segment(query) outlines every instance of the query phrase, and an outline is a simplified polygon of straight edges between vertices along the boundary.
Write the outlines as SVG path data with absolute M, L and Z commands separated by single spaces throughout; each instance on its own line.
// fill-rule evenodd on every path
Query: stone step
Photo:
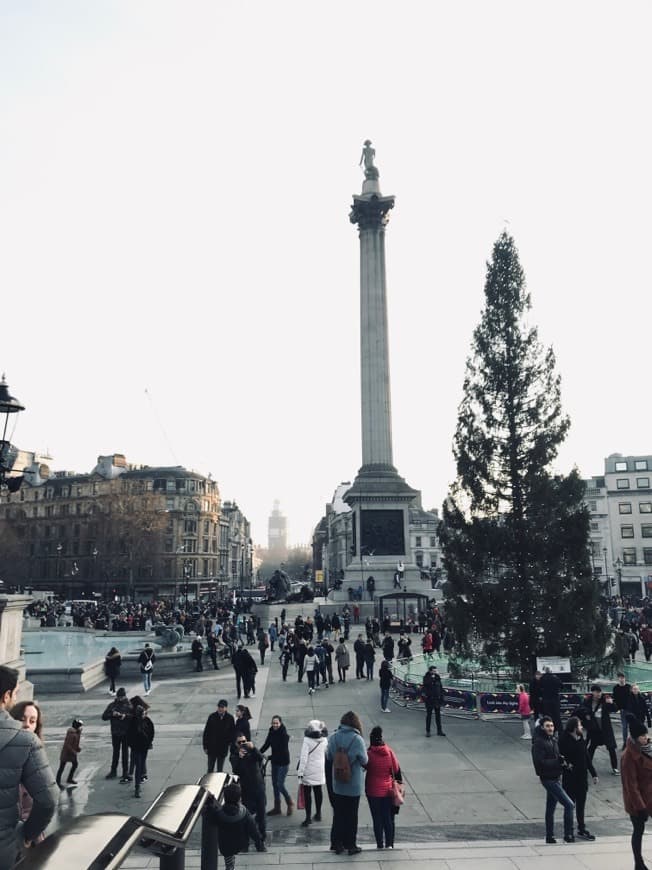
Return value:
M 399 843 L 394 850 L 379 850 L 370 845 L 363 846 L 362 852 L 355 856 L 356 863 L 364 864 L 365 870 L 395 870 L 399 866 L 410 866 L 411 870 L 469 870 L 478 866 L 486 870 L 539 870 L 544 866 L 582 869 L 603 867 L 612 870 L 631 870 L 632 856 L 629 836 L 608 836 L 599 838 L 592 842 L 579 841 L 573 844 L 566 844 L 561 837 L 556 845 L 547 845 L 540 840 L 463 840 Z M 322 846 L 270 848 L 266 853 L 249 852 L 238 856 L 236 862 L 237 869 L 289 866 L 317 870 L 327 864 L 335 870 L 350 865 L 352 859 L 346 854 L 339 856 Z M 122 866 L 131 870 L 154 870 L 158 865 L 158 858 L 143 853 L 130 855 Z M 200 867 L 201 858 L 199 850 L 187 850 L 185 866 L 190 870 Z M 222 857 L 217 864 L 223 868 Z

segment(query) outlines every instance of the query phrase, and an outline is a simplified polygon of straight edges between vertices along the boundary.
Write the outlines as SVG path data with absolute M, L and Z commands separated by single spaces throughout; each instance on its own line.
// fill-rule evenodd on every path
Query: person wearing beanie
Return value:
M 647 818 L 652 814 L 652 747 L 646 726 L 635 717 L 630 714 L 627 720 L 629 734 L 626 747 L 621 758 L 621 778 L 625 811 L 629 814 L 633 829 L 631 841 L 636 870 L 648 870 L 642 855 L 642 841 Z
M 616 706 L 613 702 L 610 695 L 603 694 L 601 686 L 595 683 L 591 688 L 591 692 L 577 710 L 576 715 L 581 719 L 587 738 L 587 745 L 589 756 L 592 760 L 598 746 L 605 746 L 609 754 L 613 775 L 619 775 L 615 736 L 611 720 L 611 714 L 616 712 Z
M 368 759 L 365 781 L 365 792 L 372 817 L 374 832 L 378 849 L 394 848 L 395 824 L 395 816 L 392 792 L 394 780 L 402 782 L 400 766 L 393 750 L 384 742 L 382 728 L 376 725 L 370 732 L 370 745 L 367 751 Z
M 241 802 L 242 791 L 239 783 L 235 782 L 226 786 L 223 793 L 223 805 L 213 805 L 210 818 L 212 822 L 217 826 L 219 850 L 224 858 L 225 870 L 234 870 L 237 854 L 248 851 L 250 839 L 254 842 L 257 852 L 265 852 L 266 848 L 256 825 L 254 818 Z
M 67 781 L 68 787 L 76 787 L 78 783 L 74 778 L 78 765 L 78 755 L 81 750 L 80 743 L 83 721 L 80 719 L 76 718 L 72 720 L 71 727 L 67 730 L 60 756 L 60 764 L 56 776 L 57 785 L 62 788 L 61 778 L 66 764 L 70 762 L 71 766 Z
M 107 707 L 102 716 L 103 721 L 110 721 L 113 752 L 110 771 L 105 778 L 112 779 L 116 777 L 118 764 L 121 755 L 122 763 L 122 776 L 121 783 L 127 783 L 131 781 L 128 772 L 128 752 L 127 735 L 132 712 L 132 708 L 125 689 L 121 687 L 117 692 L 116 697 Z
M 305 732 L 297 770 L 297 774 L 303 793 L 306 817 L 302 824 L 303 828 L 309 826 L 313 821 L 318 822 L 322 821 L 321 811 L 323 799 L 323 787 L 326 783 L 325 770 L 325 758 L 327 743 L 327 731 L 324 723 L 315 719 L 308 722 Z M 314 792 L 316 814 L 312 817 L 312 796 Z

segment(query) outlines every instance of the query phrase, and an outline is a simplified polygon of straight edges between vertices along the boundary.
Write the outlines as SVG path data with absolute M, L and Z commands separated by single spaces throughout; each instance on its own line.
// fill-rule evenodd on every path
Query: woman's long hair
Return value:
M 361 735 L 363 731 L 362 723 L 358 715 L 353 711 L 348 711 L 341 717 L 340 724 L 342 725 L 351 727 L 359 731 Z
M 25 708 L 32 705 L 37 711 L 37 721 L 35 731 L 35 733 L 39 739 L 42 739 L 43 718 L 40 706 L 32 700 L 28 700 L 19 702 L 11 708 L 10 713 L 13 719 L 22 722 Z

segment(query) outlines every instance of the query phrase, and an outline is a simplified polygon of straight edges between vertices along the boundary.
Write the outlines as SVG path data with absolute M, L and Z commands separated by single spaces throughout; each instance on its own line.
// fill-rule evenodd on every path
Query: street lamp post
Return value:
M 93 561 L 93 581 L 92 585 L 93 587 L 93 591 L 95 591 L 96 577 L 96 567 L 97 561 L 98 551 L 95 546 L 92 551 Z
M 58 542 L 56 549 L 57 554 L 56 565 L 56 570 L 55 572 L 57 581 L 61 580 L 60 579 L 60 559 L 61 553 L 63 548 L 61 542 Z
M 617 582 L 617 591 L 620 596 L 622 593 L 621 586 L 623 562 L 619 556 L 614 562 L 614 566 L 616 570 Z
M 6 440 L 9 416 L 25 410 L 18 400 L 10 395 L 4 374 L 0 382 L 0 417 L 4 416 L 3 433 L 0 442 L 0 487 L 5 485 L 10 493 L 17 492 L 23 482 L 23 475 L 10 477 L 16 453 L 10 442 Z
M 610 595 L 612 591 L 611 584 L 608 570 L 607 555 L 607 550 L 606 546 L 603 550 L 603 555 L 605 571 L 605 576 L 609 593 Z
M 184 581 L 185 607 L 185 611 L 188 611 L 189 580 L 192 562 L 189 560 L 185 560 L 183 565 Z

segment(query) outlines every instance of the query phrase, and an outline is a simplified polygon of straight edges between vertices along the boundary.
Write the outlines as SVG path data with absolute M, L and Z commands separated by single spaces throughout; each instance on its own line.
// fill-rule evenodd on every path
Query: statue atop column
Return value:
M 374 164 L 375 154 L 375 150 L 372 146 L 371 140 L 366 139 L 363 144 L 363 148 L 359 163 L 359 167 L 364 164 L 365 179 L 379 179 L 379 170 Z

